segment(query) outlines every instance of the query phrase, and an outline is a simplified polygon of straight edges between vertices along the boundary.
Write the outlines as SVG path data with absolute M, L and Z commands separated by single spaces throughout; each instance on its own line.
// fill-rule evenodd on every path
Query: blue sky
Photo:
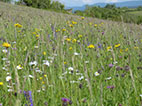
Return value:
M 64 5 L 68 7 L 75 6 L 80 6 L 88 4 L 92 4 L 96 3 L 105 2 L 109 3 L 110 2 L 118 2 L 131 1 L 135 1 L 133 0 L 57 0 L 55 1 L 59 1 L 64 4 L 66 4 Z

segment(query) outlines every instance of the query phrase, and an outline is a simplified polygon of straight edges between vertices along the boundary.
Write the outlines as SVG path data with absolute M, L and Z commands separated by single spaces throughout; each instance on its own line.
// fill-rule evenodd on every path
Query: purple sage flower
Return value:
M 32 93 L 32 91 L 24 91 L 24 96 L 25 96 L 27 101 L 29 102 L 29 106 L 33 106 Z

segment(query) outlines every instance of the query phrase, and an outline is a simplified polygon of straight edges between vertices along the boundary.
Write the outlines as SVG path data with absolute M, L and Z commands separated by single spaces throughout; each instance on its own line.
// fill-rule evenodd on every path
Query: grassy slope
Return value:
M 142 11 L 136 11 L 132 12 L 129 12 L 130 14 L 138 16 L 142 16 Z
M 0 42 L 1 46 L 5 39 L 5 41 L 10 43 L 12 47 L 8 49 L 10 51 L 6 54 L 1 51 L 5 48 L 0 46 L 0 60 L 7 57 L 11 64 L 8 64 L 8 61 L 1 61 L 0 70 L 1 70 L 0 77 L 0 82 L 4 82 L 4 86 L 0 86 L 1 93 L 0 94 L 0 103 L 3 103 L 4 106 L 23 106 L 28 102 L 25 98 L 22 92 L 25 90 L 32 90 L 32 97 L 34 102 L 34 106 L 44 106 L 47 101 L 50 106 L 59 106 L 62 104 L 61 99 L 63 97 L 71 99 L 73 103 L 72 106 L 98 106 L 102 105 L 107 106 L 117 106 L 121 104 L 125 106 L 141 106 L 141 97 L 138 95 L 142 94 L 141 83 L 141 70 L 138 70 L 137 67 L 141 67 L 141 46 L 142 26 L 133 24 L 129 24 L 106 21 L 90 18 L 85 18 L 85 20 L 81 20 L 80 21 L 81 17 L 52 12 L 26 7 L 11 5 L 3 3 L 0 3 L 0 14 L 2 14 L 0 18 L 0 34 L 1 40 Z M 50 61 L 50 57 L 54 57 L 49 67 L 44 66 L 42 62 L 44 60 Z M 41 29 L 41 31 L 37 33 L 41 36 L 37 40 L 35 36 L 31 33 L 35 31 L 35 28 Z M 73 43 L 65 41 L 65 37 L 73 39 L 77 39 L 81 43 Z M 66 21 L 70 22 L 75 21 L 78 23 L 72 28 L 70 28 Z M 39 65 L 35 66 L 29 66 L 30 61 L 37 61 Z M 18 23 L 23 24 L 23 28 L 15 28 L 13 24 Z M 5 79 L 8 75 L 12 76 L 12 80 L 10 82 L 6 82 Z M 69 74 L 68 66 L 74 68 L 73 74 Z M 96 45 L 94 49 L 87 49 L 88 44 Z M 16 68 L 19 64 L 23 65 L 23 69 L 16 71 Z M 14 91 L 9 93 L 7 85 L 10 85 Z M 112 46 L 114 49 L 111 52 L 107 51 L 107 47 Z M 43 72 L 41 73 L 34 72 L 36 68 L 40 69 Z M 101 73 L 99 76 L 94 76 L 94 73 L 98 71 Z M 80 70 L 78 72 L 83 74 L 80 76 L 76 75 L 76 70 Z M 113 46 L 117 44 L 121 45 L 118 49 Z M 80 56 L 74 56 L 74 52 L 78 52 Z M 122 70 L 117 71 L 116 67 L 122 67 Z M 84 35 L 82 38 L 78 38 L 78 34 Z M 34 78 L 28 78 L 28 74 L 34 76 Z M 107 86 L 114 86 L 114 88 L 112 89 L 107 88 Z M 81 77 L 85 77 L 81 81 L 77 79 Z M 62 31 L 63 27 L 68 31 L 62 32 Z M 109 64 L 115 65 L 111 68 L 109 68 Z M 70 81 L 77 81 L 77 83 L 70 83 Z M 16 97 L 14 94 L 15 92 L 19 94 Z M 61 31 L 55 33 L 59 28 Z M 94 24 L 99 25 L 94 28 Z M 8 70 L 6 71 L 2 68 L 4 67 Z M 101 48 L 98 48 L 98 45 L 101 45 Z M 43 52 L 46 52 L 46 55 L 43 55 Z M 19 89 L 21 90 L 21 93 L 18 93 Z M 36 91 L 41 89 L 40 93 Z M 89 60 L 88 64 L 84 63 Z M 72 46 L 72 50 L 68 49 Z M 116 60 L 119 63 L 115 64 Z M 67 74 L 63 75 L 64 74 L 67 70 Z M 106 79 L 111 76 L 111 79 Z M 91 22 L 93 25 L 89 25 Z M 35 48 L 36 45 L 39 48 Z M 65 65 L 64 62 L 68 62 Z M 44 77 L 45 74 L 48 77 Z M 100 24 L 103 22 L 105 24 Z M 101 33 L 104 32 L 104 35 Z M 42 80 L 39 78 L 42 77 Z M 126 50 L 128 47 L 128 51 Z

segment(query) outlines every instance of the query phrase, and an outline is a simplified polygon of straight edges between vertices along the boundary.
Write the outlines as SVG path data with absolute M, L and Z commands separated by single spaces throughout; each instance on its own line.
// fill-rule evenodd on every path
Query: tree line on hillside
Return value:
M 142 22 L 142 16 L 137 15 L 133 15 L 129 13 L 131 12 L 138 11 L 142 11 L 142 6 L 138 6 L 140 7 L 133 9 L 135 8 L 131 9 L 126 7 L 119 8 L 121 7 L 116 7 L 115 4 L 108 4 L 103 8 L 102 8 L 99 6 L 89 6 L 87 5 L 85 10 L 83 11 L 77 10 L 77 12 L 76 10 L 74 14 L 83 16 L 92 17 L 103 19 L 105 19 L 117 21 L 123 21 L 128 23 L 132 23 L 141 24 Z
M 43 9 L 52 9 L 57 11 L 64 10 L 64 8 L 65 6 L 61 3 L 58 1 L 44 0 L 20 0 L 16 2 L 15 3 L 15 4 L 22 5 L 24 5 L 36 8 Z M 9 2 L 9 3 L 13 1 L 14 0 L 0 0 L 0 1 L 5 2 Z

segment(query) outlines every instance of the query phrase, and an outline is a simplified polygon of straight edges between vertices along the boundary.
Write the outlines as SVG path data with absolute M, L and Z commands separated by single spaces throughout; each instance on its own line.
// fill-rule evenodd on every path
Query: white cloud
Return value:
M 107 4 L 109 2 L 118 2 L 118 0 L 106 0 Z
M 93 2 L 93 0 L 83 0 L 83 3 L 89 3 L 89 4 Z

